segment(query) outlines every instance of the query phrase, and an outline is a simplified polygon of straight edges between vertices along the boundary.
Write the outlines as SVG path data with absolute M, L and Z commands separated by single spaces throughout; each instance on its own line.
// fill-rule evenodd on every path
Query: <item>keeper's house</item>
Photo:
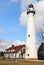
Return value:
M 13 45 L 7 49 L 5 49 L 4 56 L 6 58 L 16 58 L 14 59 L 21 58 L 25 58 L 25 45 L 22 45 L 16 46 Z

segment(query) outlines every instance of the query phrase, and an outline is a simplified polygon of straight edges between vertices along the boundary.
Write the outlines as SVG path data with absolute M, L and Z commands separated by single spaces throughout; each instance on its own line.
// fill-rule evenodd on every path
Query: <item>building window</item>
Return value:
M 27 54 L 28 56 L 30 55 L 28 54 Z
M 27 36 L 30 37 L 30 35 Z

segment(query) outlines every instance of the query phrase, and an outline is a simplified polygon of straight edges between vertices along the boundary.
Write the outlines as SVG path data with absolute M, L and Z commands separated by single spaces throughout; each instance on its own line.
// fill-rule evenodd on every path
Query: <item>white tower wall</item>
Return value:
M 35 26 L 34 17 L 34 13 L 30 12 L 28 15 L 27 28 L 27 32 L 26 45 L 26 51 L 25 58 L 33 58 L 37 59 L 37 52 L 36 43 L 35 30 Z

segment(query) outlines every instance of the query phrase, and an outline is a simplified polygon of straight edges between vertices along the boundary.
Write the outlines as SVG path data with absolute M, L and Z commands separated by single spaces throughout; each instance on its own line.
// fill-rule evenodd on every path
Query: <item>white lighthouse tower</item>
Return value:
M 35 30 L 35 25 L 34 18 L 35 12 L 34 8 L 32 4 L 31 5 L 30 3 L 29 8 L 27 12 L 28 17 L 27 26 L 27 32 L 26 45 L 26 49 L 25 58 L 28 59 L 37 59 L 37 52 L 36 43 Z

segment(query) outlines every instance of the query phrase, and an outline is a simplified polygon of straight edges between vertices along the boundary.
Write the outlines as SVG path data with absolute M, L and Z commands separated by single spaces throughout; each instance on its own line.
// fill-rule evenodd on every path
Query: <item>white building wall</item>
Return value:
M 21 54 L 21 52 L 20 50 L 17 54 L 16 52 L 16 58 L 19 58 L 19 54 Z
M 10 58 L 15 58 L 15 53 L 10 53 Z
M 9 54 L 8 53 L 4 53 L 4 57 L 7 58 L 9 58 Z

